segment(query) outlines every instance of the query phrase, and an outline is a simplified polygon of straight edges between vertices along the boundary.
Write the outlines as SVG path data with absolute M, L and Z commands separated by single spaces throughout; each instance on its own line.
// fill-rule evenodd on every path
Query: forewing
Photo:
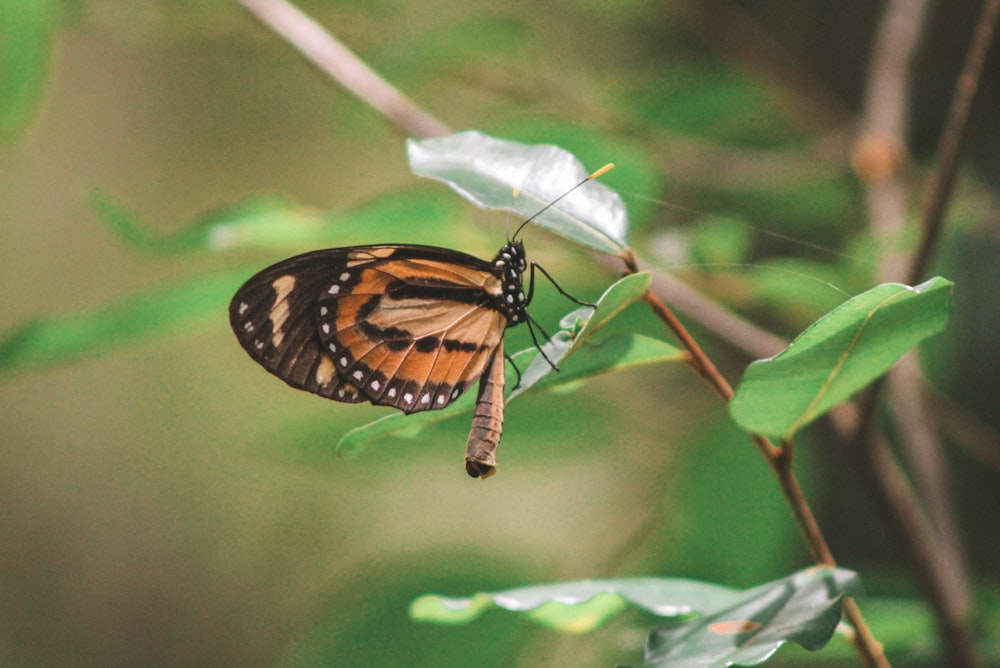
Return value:
M 441 249 L 410 247 L 369 247 L 355 251 L 316 302 L 316 317 L 323 348 L 331 357 L 339 375 L 360 388 L 372 403 L 396 407 L 406 413 L 445 407 L 478 380 L 502 338 L 507 318 L 492 305 L 502 292 L 501 280 L 494 275 L 489 264 L 470 256 Z

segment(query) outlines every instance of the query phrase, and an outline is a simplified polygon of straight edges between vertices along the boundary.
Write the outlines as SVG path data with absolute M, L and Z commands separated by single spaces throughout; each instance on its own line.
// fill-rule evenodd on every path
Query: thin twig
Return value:
M 969 122 L 980 88 L 984 64 L 993 44 L 997 25 L 1000 20 L 1000 0 L 985 0 L 962 71 L 957 81 L 953 99 L 937 149 L 938 163 L 927 189 L 927 194 L 921 217 L 921 224 L 923 232 L 919 248 L 912 260 L 909 273 L 909 284 L 914 284 L 921 280 L 935 250 L 943 226 L 944 214 L 952 193 L 960 164 L 960 159 L 970 128 Z
M 451 132 L 448 127 L 416 104 L 372 70 L 352 52 L 312 19 L 285 0 L 239 0 L 245 9 L 260 21 L 282 37 L 318 68 L 392 122 L 409 136 L 422 138 L 447 135 Z

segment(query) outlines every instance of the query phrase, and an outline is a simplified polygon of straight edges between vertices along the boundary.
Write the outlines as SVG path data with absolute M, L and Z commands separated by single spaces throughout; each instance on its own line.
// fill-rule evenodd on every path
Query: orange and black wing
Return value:
M 463 253 L 428 246 L 384 245 L 353 247 L 315 251 L 283 261 L 255 275 L 237 293 L 230 306 L 230 323 L 244 349 L 260 364 L 292 386 L 335 400 L 393 406 L 407 413 L 445 407 L 481 377 L 501 341 L 508 320 L 499 304 L 504 286 L 493 265 Z

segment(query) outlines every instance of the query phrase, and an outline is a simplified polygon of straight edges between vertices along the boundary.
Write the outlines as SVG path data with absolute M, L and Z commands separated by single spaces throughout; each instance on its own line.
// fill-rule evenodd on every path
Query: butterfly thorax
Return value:
M 495 303 L 497 308 L 506 317 L 508 327 L 527 321 L 526 309 L 529 301 L 524 292 L 522 280 L 524 272 L 528 269 L 523 243 L 519 241 L 511 241 L 502 247 L 493 261 L 496 274 L 501 280 L 502 286 L 502 294 Z

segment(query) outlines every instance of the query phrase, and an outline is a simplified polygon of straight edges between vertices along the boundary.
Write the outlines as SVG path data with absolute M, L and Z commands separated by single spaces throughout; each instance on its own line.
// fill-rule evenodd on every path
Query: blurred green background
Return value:
M 405 616 L 410 599 L 427 592 L 458 596 L 543 581 L 636 574 L 695 577 L 742 588 L 786 574 L 810 561 L 770 472 L 697 376 L 676 365 L 597 378 L 573 393 L 532 394 L 508 410 L 498 476 L 483 484 L 463 473 L 464 417 L 413 439 L 392 439 L 351 459 L 332 451 L 342 433 L 386 413 L 384 408 L 339 405 L 291 390 L 248 360 L 227 327 L 226 302 L 241 280 L 273 261 L 320 245 L 420 241 L 490 257 L 505 240 L 505 215 L 483 213 L 407 170 L 402 133 L 329 81 L 231 1 L 0 1 L 0 89 L 24 102 L 2 119 L 0 170 L 0 665 L 410 665 L 414 666 L 605 665 L 638 661 L 651 617 L 629 614 L 591 637 L 562 637 L 498 612 L 468 627 L 417 626 Z M 874 285 L 879 249 L 866 227 L 862 192 L 847 159 L 880 2 L 764 2 L 408 2 L 370 0 L 350 3 L 302 2 L 304 8 L 397 86 L 454 129 L 476 128 L 501 137 L 561 144 L 594 168 L 613 160 L 620 167 L 603 179 L 630 204 L 637 252 L 781 336 L 790 337 L 845 298 Z M 936 271 L 956 282 L 954 325 L 924 353 L 939 399 L 985 436 L 950 440 L 947 457 L 983 626 L 995 632 L 1000 479 L 996 438 L 1000 378 L 996 180 L 1000 177 L 994 58 L 968 164 Z M 839 561 L 861 573 L 873 598 L 869 615 L 899 665 L 934 665 L 935 641 L 904 560 L 847 464 L 819 424 L 802 437 L 797 467 Z M 979 4 L 956 1 L 930 21 L 913 86 L 913 207 Z M 212 212 L 267 193 L 287 197 L 278 207 L 306 230 L 304 235 L 216 253 L 205 244 L 171 244 Z M 530 254 L 576 296 L 594 298 L 621 270 L 537 229 L 525 231 Z M 8 360 L 32 321 L 84 344 L 63 359 Z M 116 233 L 95 210 L 93 188 L 154 230 L 144 244 Z M 550 329 L 572 306 L 541 282 L 531 312 Z M 749 357 L 695 330 L 734 382 Z M 644 309 L 633 307 L 627 326 L 664 336 Z M 354 213 L 372 205 L 391 211 L 373 223 Z M 508 351 L 529 345 L 525 331 L 512 331 Z M 852 658 L 836 647 L 809 660 Z

